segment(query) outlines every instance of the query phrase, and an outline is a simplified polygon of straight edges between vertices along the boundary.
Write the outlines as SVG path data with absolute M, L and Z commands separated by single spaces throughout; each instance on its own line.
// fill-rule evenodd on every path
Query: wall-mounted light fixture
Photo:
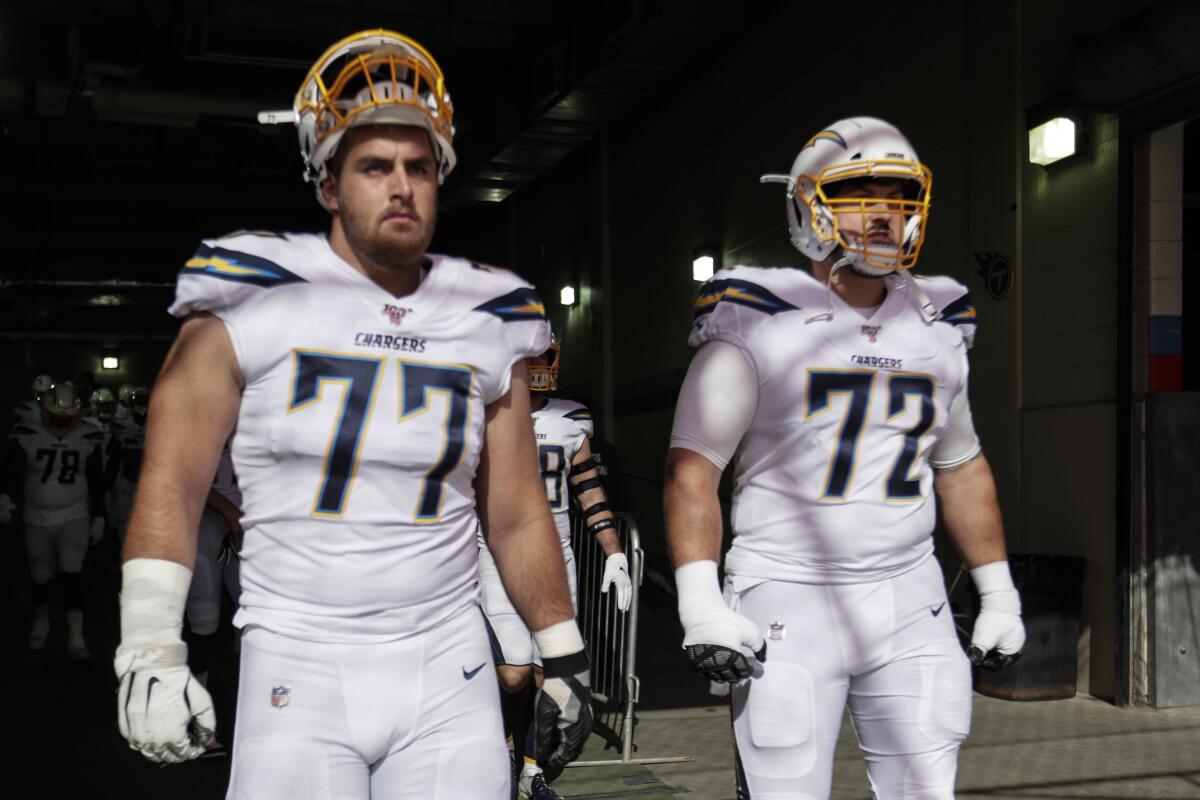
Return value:
M 1045 167 L 1070 158 L 1077 158 L 1088 153 L 1090 149 L 1093 111 L 1079 98 L 1069 94 L 1053 96 L 1025 110 L 1025 127 L 1028 137 L 1028 158 L 1030 163 Z
M 563 287 L 560 292 L 560 303 L 565 306 L 570 306 L 574 305 L 576 299 L 576 295 L 574 287 L 568 285 Z
M 1029 141 L 1029 159 L 1031 163 L 1044 166 L 1054 163 L 1075 154 L 1077 150 L 1076 123 L 1068 117 L 1054 117 L 1030 129 L 1028 133 Z
M 118 357 L 114 355 L 107 355 L 102 357 L 101 362 L 101 368 L 104 370 L 118 370 L 120 367 L 120 362 Z
M 692 256 L 692 275 L 694 280 L 701 282 L 709 280 L 715 272 L 722 268 L 720 248 L 712 244 L 705 244 L 694 248 Z

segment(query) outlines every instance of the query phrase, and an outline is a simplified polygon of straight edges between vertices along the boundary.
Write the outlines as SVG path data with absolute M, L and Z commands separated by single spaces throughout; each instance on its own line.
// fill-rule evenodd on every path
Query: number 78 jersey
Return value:
M 243 502 L 242 598 L 236 625 L 258 624 L 289 637 L 330 642 L 390 641 L 434 627 L 477 600 L 476 510 L 473 483 L 483 441 L 485 407 L 508 393 L 514 363 L 549 347 L 549 328 L 534 290 L 510 272 L 444 256 L 430 255 L 417 291 L 398 300 L 341 260 L 323 236 L 242 234 L 204 243 L 181 273 L 172 314 L 209 311 L 225 322 L 245 383 L 231 454 Z
M 974 312 L 964 287 L 948 278 L 915 278 L 919 291 L 905 277 L 889 276 L 886 300 L 869 318 L 848 306 L 804 270 L 738 268 L 721 272 L 702 288 L 690 344 L 724 340 L 740 347 L 758 376 L 757 408 L 736 455 L 732 523 L 735 539 L 725 565 L 730 574 L 800 582 L 847 583 L 885 579 L 913 568 L 930 555 L 936 514 L 929 455 L 946 425 L 950 404 L 967 385 L 967 347 L 974 333 Z M 940 314 L 934 320 L 921 313 L 926 297 Z
M 593 434 L 593 419 L 587 408 L 578 402 L 550 397 L 544 407 L 532 413 L 533 425 L 539 453 L 539 464 L 550 507 L 562 547 L 566 551 L 572 546 L 569 514 L 571 502 L 569 475 L 572 463 L 583 445 Z

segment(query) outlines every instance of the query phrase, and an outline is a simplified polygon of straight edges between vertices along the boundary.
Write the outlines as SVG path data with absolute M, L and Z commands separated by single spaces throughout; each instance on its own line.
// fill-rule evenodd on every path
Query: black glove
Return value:
M 985 653 L 978 646 L 971 646 L 967 653 L 970 663 L 975 666 L 992 671 L 1003 670 L 1019 660 L 1023 653 L 1019 651 L 1011 654 L 1004 654 L 994 648 Z
M 709 681 L 731 683 L 750 677 L 752 673 L 752 667 L 741 651 L 717 644 L 691 644 L 684 647 L 688 659 L 696 673 Z M 758 661 L 765 663 L 766 659 L 766 640 L 754 654 Z
M 537 760 L 549 779 L 553 779 L 568 764 L 578 758 L 592 730 L 593 718 L 590 693 L 590 663 L 585 650 L 573 654 L 555 658 L 546 658 L 543 665 L 544 681 L 537 698 L 535 715 Z

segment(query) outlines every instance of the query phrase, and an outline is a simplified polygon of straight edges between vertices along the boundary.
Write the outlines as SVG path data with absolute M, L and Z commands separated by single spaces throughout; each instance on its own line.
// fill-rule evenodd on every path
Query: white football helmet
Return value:
M 318 201 L 329 210 L 319 188 L 327 176 L 327 166 L 347 128 L 360 125 L 387 124 L 418 126 L 428 131 L 438 163 L 439 184 L 455 167 L 453 108 L 442 71 L 430 53 L 412 39 L 384 28 L 357 32 L 334 44 L 313 65 L 295 97 L 293 111 L 298 131 L 301 154 L 305 164 L 305 180 L 315 184 Z M 259 119 L 276 121 L 269 111 Z
M 92 413 L 101 421 L 107 422 L 113 419 L 116 411 L 116 399 L 110 389 L 101 387 L 94 390 L 90 396 L 89 401 Z
M 792 244 L 807 257 L 817 262 L 835 256 L 837 261 L 867 275 L 880 276 L 914 267 L 924 240 L 930 202 L 932 178 L 929 168 L 922 164 L 910 142 L 894 125 L 873 117 L 855 117 L 837 121 L 811 137 L 798 154 L 788 175 L 771 174 L 762 176 L 761 181 L 786 183 L 789 226 Z M 868 230 L 867 219 L 882 214 L 899 215 L 903 220 L 903 237 L 898 246 L 872 243 L 857 236 L 849 236 L 839 227 L 839 218 L 849 214 L 862 214 L 862 231 Z M 904 181 L 904 199 L 885 199 L 870 197 L 839 198 L 831 187 L 842 181 L 887 181 Z
M 51 376 L 46 374 L 42 374 L 35 377 L 32 386 L 32 391 L 35 399 L 40 400 L 41 396 L 51 388 L 53 384 L 53 380 Z
M 40 404 L 43 411 L 51 417 L 68 418 L 75 417 L 81 413 L 81 402 L 78 391 L 72 382 L 62 382 L 54 385 L 47 391 L 42 394 Z
M 130 396 L 134 390 L 135 387 L 131 384 L 124 384 L 119 387 L 117 396 L 120 404 L 128 408 L 130 400 Z

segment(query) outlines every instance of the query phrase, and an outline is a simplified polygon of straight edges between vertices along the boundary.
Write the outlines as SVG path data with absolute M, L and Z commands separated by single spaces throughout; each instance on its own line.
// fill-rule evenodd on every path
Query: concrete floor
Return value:
M 1095 800 L 1146 800 L 1200 798 L 1200 708 L 1164 710 L 1122 709 L 1089 697 L 1034 703 L 1017 703 L 975 695 L 973 731 L 960 756 L 957 798 L 964 800 L 1014 800 L 1076 798 Z M 696 800 L 730 800 L 734 799 L 732 759 L 727 706 L 643 711 L 635 737 L 640 758 L 690 756 L 695 760 L 681 764 L 603 766 L 568 769 L 554 787 L 573 800 L 634 797 L 641 799 L 687 797 Z M 871 800 L 866 775 L 848 719 L 843 726 L 836 759 L 832 800 Z M 594 761 L 611 757 L 594 737 L 583 757 Z

